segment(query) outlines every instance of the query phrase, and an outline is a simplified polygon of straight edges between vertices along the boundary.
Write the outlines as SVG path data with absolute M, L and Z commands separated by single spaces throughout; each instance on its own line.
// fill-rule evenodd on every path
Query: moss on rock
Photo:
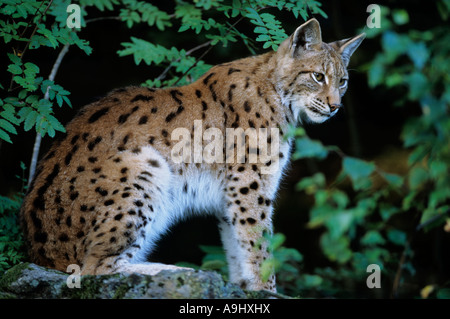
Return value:
M 0 279 L 0 298 L 37 298 L 58 299 L 62 298 L 81 299 L 201 299 L 267 298 L 272 296 L 264 292 L 248 292 L 233 284 L 224 281 L 218 273 L 211 271 L 185 270 L 163 271 L 153 276 L 137 274 L 121 274 L 90 276 L 81 276 L 80 288 L 69 288 L 67 284 L 68 274 L 54 270 L 27 263 L 23 263 L 8 270 Z

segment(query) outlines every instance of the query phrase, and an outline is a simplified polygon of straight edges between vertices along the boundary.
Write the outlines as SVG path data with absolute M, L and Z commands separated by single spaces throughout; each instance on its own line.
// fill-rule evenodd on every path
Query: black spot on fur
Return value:
M 258 204 L 260 205 L 264 204 L 264 199 L 261 195 L 259 198 L 258 196 Z
M 244 109 L 248 114 L 251 110 L 251 107 L 248 101 L 245 101 L 244 104 Z
M 109 107 L 105 107 L 97 111 L 90 116 L 88 120 L 88 123 L 93 123 L 100 119 L 102 116 L 106 115 L 109 111 Z
M 148 117 L 146 116 L 142 116 L 139 121 L 138 124 L 141 125 L 146 124 L 148 120 Z
M 78 199 L 79 193 L 78 192 L 75 192 L 70 194 L 70 198 L 73 202 L 77 197 Z
M 157 168 L 161 166 L 160 165 L 158 161 L 156 160 L 149 160 L 148 163 L 149 165 Z M 151 175 L 150 172 L 149 174 Z
M 229 75 L 230 75 L 235 72 L 241 72 L 241 70 L 240 69 L 230 68 L 229 67 L 228 74 Z
M 153 100 L 153 96 L 147 96 L 140 94 L 136 95 L 133 99 L 132 98 L 130 102 L 142 101 L 146 101 L 147 102 Z
M 143 204 L 140 200 L 137 200 L 133 203 L 138 207 L 142 207 L 143 205 Z
M 239 190 L 241 194 L 245 194 L 244 195 L 248 194 L 249 190 L 249 188 L 247 187 L 241 187 L 243 188 L 239 188 L 241 189 Z
M 36 242 L 45 243 L 46 243 L 48 238 L 48 234 L 45 232 L 41 232 L 39 231 L 34 234 L 34 239 Z
M 69 227 L 73 226 L 72 225 L 71 215 L 70 217 L 69 215 L 66 219 L 66 225 Z
M 97 187 L 95 190 L 95 192 L 99 193 L 102 196 L 106 196 L 108 195 L 108 191 L 101 188 L 102 187 Z
M 53 183 L 53 181 L 59 173 L 60 169 L 60 168 L 59 164 L 55 164 L 55 165 L 51 173 L 46 177 L 44 185 L 43 185 L 38 189 L 36 198 L 35 198 L 33 202 L 33 206 L 38 209 L 45 210 L 45 203 L 43 199 L 43 197 L 47 190 Z
M 257 182 L 255 180 L 254 182 L 250 184 L 250 189 L 257 190 L 259 186 Z
M 70 143 L 73 145 L 78 141 L 79 137 L 79 135 L 76 135 L 72 138 Z
M 214 86 L 217 82 L 217 80 L 215 81 L 208 86 L 210 87 L 208 87 L 212 95 L 212 97 L 215 103 L 217 100 L 217 96 L 216 92 L 214 88 Z
M 79 147 L 77 146 L 79 145 L 74 145 L 71 151 L 66 155 L 65 160 L 65 164 L 68 165 L 69 165 L 72 159 L 74 154 L 75 154 Z
M 176 112 L 172 112 L 168 114 L 165 120 L 166 122 L 170 122 L 173 119 L 184 110 L 184 107 L 181 105 L 180 105 L 177 110 Z
M 179 104 L 180 104 L 181 106 L 182 102 L 178 97 L 179 96 L 183 96 L 182 92 L 181 92 L 178 90 L 171 90 L 170 93 L 171 97 Z
M 66 233 L 62 233 L 58 238 L 61 242 L 65 242 L 69 241 L 69 238 L 67 234 Z
M 130 114 L 122 114 L 124 115 L 120 115 L 118 119 L 118 123 L 121 124 L 125 123 L 127 120 Z
M 231 84 L 228 92 L 228 99 L 231 103 L 233 96 L 233 90 L 236 88 L 236 84 Z
M 101 136 L 97 136 L 94 140 L 89 143 L 88 146 L 89 151 L 93 151 L 93 150 L 97 144 L 98 144 L 102 141 L 102 137 Z
M 210 80 L 211 77 L 215 75 L 215 73 L 213 72 L 211 73 L 203 79 L 203 84 L 207 85 L 209 80 Z
M 114 200 L 110 199 L 104 202 L 105 207 L 106 206 L 109 206 L 114 204 Z

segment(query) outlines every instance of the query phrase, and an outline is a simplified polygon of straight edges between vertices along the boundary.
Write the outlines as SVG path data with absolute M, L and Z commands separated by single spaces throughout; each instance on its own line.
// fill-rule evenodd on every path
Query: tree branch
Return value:
M 185 76 L 195 67 L 202 58 L 212 50 L 213 46 L 211 46 L 198 58 L 197 58 L 195 62 L 188 70 L 184 72 L 182 76 L 180 76 L 176 82 L 173 84 L 175 85 Z M 245 18 L 244 17 L 240 17 L 234 24 L 229 27 L 227 32 L 225 35 L 225 36 L 229 34 L 234 27 L 241 21 Z M 208 46 L 211 42 L 213 41 L 209 41 Z
M 50 7 L 53 1 L 54 0 L 51 0 L 40 17 L 38 22 L 36 23 L 31 35 L 19 57 L 22 60 L 31 42 L 31 40 L 35 34 L 37 30 L 38 26 L 42 20 L 43 16 L 45 16 L 46 13 Z M 13 79 L 14 76 L 12 76 L 11 79 L 9 89 L 8 91 L 12 91 L 12 87 L 14 82 Z M 28 27 L 28 25 L 27 25 L 24 31 L 21 36 L 23 35 Z M 40 5 L 35 15 L 38 13 L 41 7 Z
M 29 186 L 34 177 L 35 172 L 38 160 L 40 146 L 42 138 L 41 134 L 37 133 L 35 140 L 30 166 L 28 181 L 28 186 Z M 68 51 L 70 44 L 66 44 L 62 49 L 59 54 L 53 66 L 50 74 L 48 79 L 51 81 L 54 81 L 62 60 Z M 46 91 L 45 96 L 44 94 L 44 99 L 49 100 L 49 95 L 50 85 Z
M 176 60 L 171 62 L 171 64 L 165 68 L 163 72 L 155 79 L 158 80 L 163 80 L 166 76 L 169 71 L 173 66 L 173 63 L 178 62 L 182 59 L 180 58 L 179 58 Z M 198 50 L 211 44 L 212 40 L 210 40 L 193 48 L 187 51 L 185 55 L 188 56 L 192 54 L 194 52 Z

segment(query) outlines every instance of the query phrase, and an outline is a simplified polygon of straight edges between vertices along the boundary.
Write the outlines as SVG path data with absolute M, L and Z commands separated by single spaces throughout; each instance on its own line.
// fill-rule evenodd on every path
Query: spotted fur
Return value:
M 275 279 L 273 275 L 264 283 L 260 277 L 260 264 L 271 255 L 262 235 L 272 232 L 272 221 L 273 204 L 278 186 L 289 157 L 290 141 L 283 139 L 287 126 L 300 124 L 305 121 L 322 122 L 335 114 L 341 105 L 340 99 L 346 88 L 348 59 L 362 40 L 362 36 L 328 44 L 321 41 L 320 28 L 317 20 L 311 20 L 298 28 L 292 36 L 282 43 L 278 51 L 239 60 L 216 66 L 196 82 L 183 87 L 160 89 L 130 87 L 114 91 L 104 98 L 83 108 L 79 115 L 67 125 L 67 133 L 63 139 L 55 143 L 38 167 L 37 174 L 25 199 L 21 212 L 22 222 L 31 260 L 38 264 L 65 271 L 69 264 L 80 264 L 83 274 L 100 274 L 120 272 L 137 272 L 153 274 L 163 269 L 174 269 L 173 266 L 148 263 L 146 259 L 158 237 L 168 229 L 171 224 L 195 212 L 214 214 L 219 219 L 219 227 L 227 256 L 231 281 L 239 283 L 249 289 L 275 290 Z M 176 163 L 172 160 L 171 151 L 176 142 L 172 134 L 175 128 L 184 128 L 194 135 L 195 120 L 202 120 L 203 129 L 218 128 L 224 135 L 227 128 L 279 128 L 280 150 L 265 162 L 251 163 L 238 161 L 237 154 L 232 163 Z M 260 149 L 247 147 L 244 160 L 252 154 L 259 154 Z M 262 174 L 262 169 L 277 163 L 277 169 L 269 174 Z M 267 142 L 272 143 L 274 136 L 268 135 Z

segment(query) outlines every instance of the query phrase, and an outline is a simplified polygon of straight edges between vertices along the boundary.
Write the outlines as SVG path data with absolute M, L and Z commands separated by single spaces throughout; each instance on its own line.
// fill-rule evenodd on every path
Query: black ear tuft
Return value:
M 330 45 L 338 51 L 341 55 L 344 62 L 346 66 L 350 63 L 349 62 L 351 56 L 359 46 L 366 36 L 365 33 L 363 33 L 359 35 L 352 38 L 350 38 L 330 43 Z
M 291 36 L 290 45 L 290 50 L 292 57 L 296 56 L 303 50 L 313 50 L 314 46 L 318 45 L 322 43 L 320 24 L 316 19 L 311 19 L 306 22 L 297 28 L 293 35 Z

